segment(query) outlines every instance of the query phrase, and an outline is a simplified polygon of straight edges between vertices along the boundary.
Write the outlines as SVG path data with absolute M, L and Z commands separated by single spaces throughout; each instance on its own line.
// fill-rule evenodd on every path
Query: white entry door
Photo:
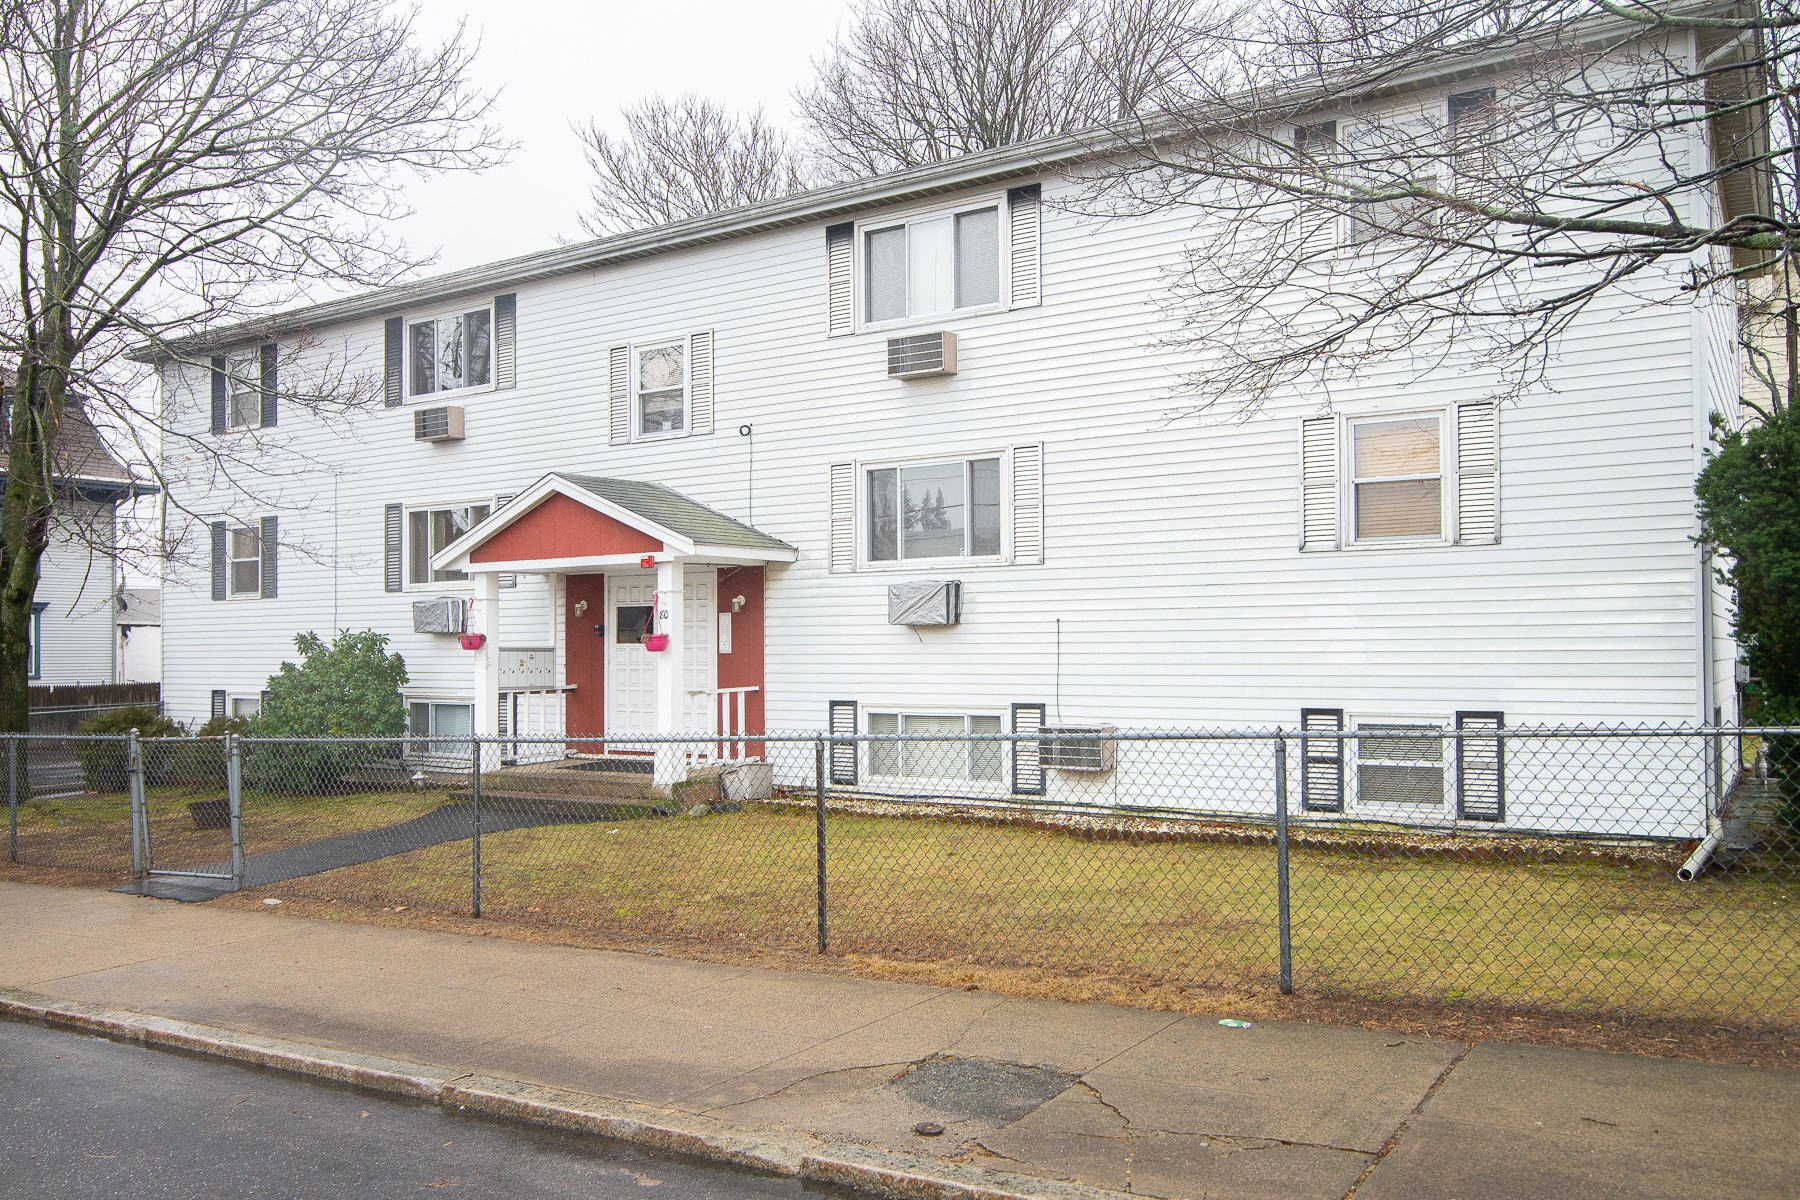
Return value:
M 655 589 L 654 575 L 618 575 L 608 574 L 606 582 L 607 607 L 605 640 L 607 660 L 605 685 L 606 713 L 605 729 L 609 738 L 632 733 L 655 733 L 656 691 L 655 655 L 642 647 L 642 640 L 649 623 Z
M 683 687 L 685 699 L 681 729 L 685 732 L 717 733 L 714 712 L 717 698 L 710 693 L 716 685 L 717 658 L 715 653 L 716 619 L 715 590 L 716 570 L 708 568 L 689 568 L 685 575 L 683 621 Z

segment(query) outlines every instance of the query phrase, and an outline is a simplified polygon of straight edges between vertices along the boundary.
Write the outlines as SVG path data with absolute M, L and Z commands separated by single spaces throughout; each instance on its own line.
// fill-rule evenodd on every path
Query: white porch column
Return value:
M 683 662 L 685 563 L 678 560 L 657 563 L 657 601 L 654 620 L 654 632 L 669 635 L 666 649 L 656 655 L 656 699 L 655 730 L 660 736 L 681 733 L 686 696 L 682 667 Z M 659 745 L 656 751 L 653 781 L 657 786 L 666 786 L 686 779 L 686 747 L 678 745 Z
M 473 711 L 474 731 L 477 737 L 497 737 L 499 733 L 499 660 L 498 656 L 499 606 L 498 574 L 491 572 L 472 573 L 474 600 L 467 631 L 485 635 L 482 647 L 470 653 L 473 660 Z

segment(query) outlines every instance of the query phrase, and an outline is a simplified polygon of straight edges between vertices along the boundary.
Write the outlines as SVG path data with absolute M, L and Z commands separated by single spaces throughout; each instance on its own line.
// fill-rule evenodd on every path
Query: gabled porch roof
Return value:
M 794 547 L 660 484 L 553 471 L 532 484 L 475 528 L 432 557 L 432 567 L 478 573 L 541 573 L 635 565 L 647 557 L 662 561 L 687 560 L 746 565 L 796 561 L 798 554 Z

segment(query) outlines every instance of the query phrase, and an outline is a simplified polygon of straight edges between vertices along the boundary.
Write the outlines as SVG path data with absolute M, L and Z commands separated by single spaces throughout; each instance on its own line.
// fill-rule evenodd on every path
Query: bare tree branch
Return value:
M 656 96 L 623 110 L 627 134 L 618 138 L 604 131 L 595 120 L 576 127 L 586 144 L 586 158 L 596 177 L 591 193 L 592 207 L 579 218 L 583 227 L 597 236 L 668 223 L 705 213 L 773 199 L 807 188 L 810 172 L 801 152 L 757 110 L 740 119 L 709 99 L 689 94 L 670 101 Z

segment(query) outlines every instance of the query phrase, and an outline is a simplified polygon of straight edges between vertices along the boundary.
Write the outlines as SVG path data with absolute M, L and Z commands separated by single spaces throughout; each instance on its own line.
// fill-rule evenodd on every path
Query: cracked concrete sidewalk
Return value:
M 67 999 L 715 1116 L 745 1128 L 793 1132 L 1156 1197 L 1485 1200 L 1489 1197 L 1726 1197 L 1800 1195 L 1800 1073 L 1514 1045 L 1474 1045 L 1294 1023 L 1224 1029 L 1211 1017 L 1011 998 L 928 987 L 204 908 L 106 893 L 0 883 L 0 984 Z

